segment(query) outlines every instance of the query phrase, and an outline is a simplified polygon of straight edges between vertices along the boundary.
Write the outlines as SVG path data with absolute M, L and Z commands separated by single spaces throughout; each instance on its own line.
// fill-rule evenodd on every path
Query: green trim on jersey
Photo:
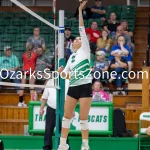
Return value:
M 82 61 L 73 68 L 72 70 L 73 72 L 76 68 L 77 69 L 83 65 L 87 63 L 89 64 L 89 60 L 87 59 L 86 59 Z
M 79 80 L 82 86 L 82 83 L 85 83 L 85 80 L 90 81 L 91 79 L 90 80 L 88 76 L 90 73 L 90 67 L 88 59 L 86 59 L 82 61 L 73 68 L 71 72 L 70 85 L 71 87 L 72 83 L 74 85 L 76 85 L 76 82 L 78 82 L 77 85 L 79 84 Z M 73 72 L 77 71 L 76 72 L 76 73 Z

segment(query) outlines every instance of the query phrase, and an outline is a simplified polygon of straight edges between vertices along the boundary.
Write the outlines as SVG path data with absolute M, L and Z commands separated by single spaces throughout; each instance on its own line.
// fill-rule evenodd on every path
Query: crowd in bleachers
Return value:
M 103 83 L 110 83 L 114 82 L 116 86 L 118 91 L 113 94 L 120 94 L 124 95 L 126 94 L 123 90 L 123 84 L 128 83 L 128 79 L 122 79 L 122 74 L 125 70 L 127 73 L 124 73 L 124 77 L 126 78 L 128 77 L 128 72 L 131 71 L 133 67 L 132 59 L 134 52 L 133 36 L 136 11 L 136 6 L 119 6 L 115 5 L 110 6 L 109 5 L 107 9 L 102 6 L 101 0 L 95 0 L 95 5 L 91 7 L 85 7 L 83 11 L 84 22 L 86 29 L 86 33 L 89 40 L 91 51 L 91 60 L 90 64 L 94 75 L 93 78 L 95 78 L 93 81 L 97 80 Z M 69 33 L 72 38 L 67 45 L 69 45 L 70 51 L 73 51 L 71 45 L 71 41 L 73 41 L 73 36 L 78 36 L 77 27 L 78 29 L 78 7 L 74 15 L 75 18 L 66 19 L 65 22 L 67 27 L 64 33 L 67 33 L 69 28 Z M 99 75 L 106 71 L 110 72 L 108 77 L 105 73 L 103 76 L 99 77 Z M 111 78 L 110 77 L 110 73 L 114 71 L 118 73 Z
M 91 60 L 90 65 L 92 70 L 92 74 L 98 77 L 99 74 L 94 72 L 100 72 L 109 71 L 110 74 L 113 70 L 117 72 L 116 79 L 115 80 L 105 75 L 94 83 L 93 88 L 96 86 L 103 87 L 102 84 L 98 82 L 106 83 L 110 83 L 115 82 L 117 89 L 121 91 L 116 94 L 121 94 L 125 95 L 125 92 L 122 91 L 122 85 L 124 82 L 128 82 L 128 80 L 123 80 L 121 77 L 122 72 L 126 70 L 131 71 L 133 66 L 132 59 L 134 52 L 133 36 L 136 11 L 136 6 L 121 6 L 113 5 L 106 8 L 102 6 L 101 0 L 95 0 L 95 5 L 90 7 L 85 7 L 83 11 L 83 16 L 86 29 L 87 36 L 89 40 L 91 51 Z M 28 14 L 24 12 L 17 13 L 5 12 L 6 13 L 0 12 L 0 51 L 1 55 L 0 59 L 1 65 L 1 69 L 5 68 L 11 71 L 12 70 L 16 71 L 20 68 L 24 72 L 32 68 L 32 71 L 41 71 L 43 72 L 45 68 L 54 69 L 54 41 L 55 39 L 53 30 L 37 19 L 33 18 Z M 73 52 L 72 43 L 75 37 L 79 35 L 78 26 L 79 25 L 78 18 L 78 7 L 74 14 L 67 12 L 65 14 L 65 57 L 67 61 Z M 53 13 L 50 12 L 46 13 L 39 13 L 38 14 L 49 21 L 53 23 Z M 19 106 L 23 105 L 23 96 L 24 92 L 22 88 L 22 90 L 17 91 L 20 97 L 20 101 Z M 14 79 L 14 83 L 26 83 L 25 78 L 20 81 Z M 35 79 L 31 78 L 28 83 L 35 84 Z M 11 62 L 12 57 L 15 63 Z M 31 94 L 35 91 L 32 89 Z M 56 25 L 58 22 L 56 19 Z M 101 91 L 102 87 L 98 91 Z M 4 51 L 4 57 L 3 54 L 3 49 Z

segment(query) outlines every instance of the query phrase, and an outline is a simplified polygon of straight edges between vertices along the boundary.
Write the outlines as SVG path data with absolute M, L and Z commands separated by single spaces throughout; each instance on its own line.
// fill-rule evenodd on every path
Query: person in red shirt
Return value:
M 21 82 L 23 83 L 21 84 L 26 84 L 27 78 L 28 76 L 29 80 L 29 84 L 35 84 L 35 78 L 34 74 L 36 73 L 34 73 L 36 66 L 36 61 L 38 56 L 33 50 L 33 44 L 29 44 L 31 45 L 28 45 L 27 50 L 23 55 L 22 57 L 23 59 L 23 68 L 22 70 L 24 75 Z M 19 95 L 20 96 L 19 98 L 19 102 L 18 106 L 20 107 L 25 106 L 27 105 L 23 103 L 23 100 L 24 90 L 20 90 Z M 33 89 L 30 89 L 30 93 L 31 95 L 35 92 L 34 91 Z
M 91 27 L 86 29 L 86 34 L 90 35 L 90 42 L 95 43 L 96 43 L 101 34 L 102 33 L 98 30 L 98 26 L 97 22 L 93 21 L 95 22 L 92 22 Z

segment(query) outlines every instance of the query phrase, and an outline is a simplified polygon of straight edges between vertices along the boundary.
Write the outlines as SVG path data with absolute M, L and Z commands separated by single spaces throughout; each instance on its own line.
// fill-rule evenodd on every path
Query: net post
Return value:
M 57 110 L 56 126 L 56 149 L 58 148 L 60 135 L 61 128 L 60 126 L 64 112 L 64 107 L 65 91 L 65 80 L 60 77 L 58 83 L 59 81 L 60 89 L 57 93 L 58 93 L 59 98 L 57 100 L 57 108 L 56 112 Z M 59 13 L 59 24 L 58 41 L 58 67 L 63 66 L 65 66 L 66 61 L 65 63 L 64 52 L 64 10 L 60 10 Z M 59 116 L 58 114 L 59 112 Z
M 57 34 L 59 34 L 58 38 L 59 36 L 58 43 L 58 56 L 59 60 L 62 58 L 64 58 L 64 10 L 59 10 L 59 33 Z

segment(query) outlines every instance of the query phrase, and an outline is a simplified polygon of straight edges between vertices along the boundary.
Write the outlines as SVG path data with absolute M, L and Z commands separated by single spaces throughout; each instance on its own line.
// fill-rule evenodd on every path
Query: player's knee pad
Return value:
M 80 120 L 81 130 L 88 130 L 89 129 L 88 126 L 88 120 Z
M 70 128 L 71 120 L 72 119 L 68 119 L 64 117 L 63 116 L 62 123 L 62 127 L 65 128 Z

